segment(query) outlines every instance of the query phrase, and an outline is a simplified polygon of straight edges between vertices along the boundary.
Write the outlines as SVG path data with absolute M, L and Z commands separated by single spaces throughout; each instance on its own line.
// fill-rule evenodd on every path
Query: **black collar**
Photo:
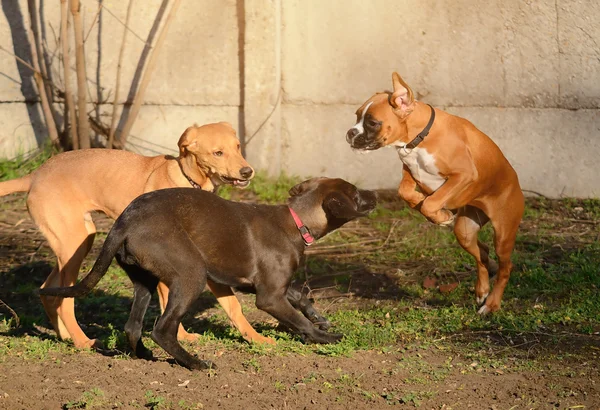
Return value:
M 406 145 L 405 144 L 405 148 L 412 149 L 422 142 L 425 137 L 429 134 L 430 129 L 432 126 L 434 122 L 435 118 L 435 113 L 434 108 L 430 105 L 428 104 L 431 109 L 431 115 L 428 123 L 424 129 L 410 142 Z
M 193 188 L 195 188 L 202 189 L 200 185 L 198 184 L 192 179 L 184 172 L 183 167 L 179 158 L 176 159 L 182 173 L 189 182 Z

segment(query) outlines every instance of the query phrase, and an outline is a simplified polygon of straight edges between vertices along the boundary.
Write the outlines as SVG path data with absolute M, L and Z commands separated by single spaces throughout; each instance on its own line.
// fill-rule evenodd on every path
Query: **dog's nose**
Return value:
M 253 174 L 254 170 L 250 167 L 244 167 L 239 170 L 241 176 L 246 179 L 250 178 Z
M 360 133 L 358 129 L 354 128 L 350 128 L 347 133 L 346 138 L 347 142 L 350 143 L 351 143 L 354 138 Z

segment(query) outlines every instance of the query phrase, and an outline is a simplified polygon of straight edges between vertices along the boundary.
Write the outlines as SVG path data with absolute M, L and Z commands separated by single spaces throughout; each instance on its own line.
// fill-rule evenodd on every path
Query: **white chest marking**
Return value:
M 373 102 L 371 101 L 365 108 L 363 111 L 360 120 L 351 128 L 357 129 L 359 132 L 358 136 L 364 132 L 364 120 L 367 112 L 370 106 Z
M 444 184 L 446 180 L 439 175 L 439 170 L 435 163 L 435 158 L 427 150 L 418 147 L 411 149 L 404 148 L 406 144 L 399 142 L 394 144 L 401 161 L 407 166 L 415 180 L 432 191 L 435 191 Z

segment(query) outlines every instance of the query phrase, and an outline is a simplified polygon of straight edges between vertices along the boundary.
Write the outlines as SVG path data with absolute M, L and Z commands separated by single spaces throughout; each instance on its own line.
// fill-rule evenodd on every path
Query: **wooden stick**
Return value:
M 76 115 L 74 102 L 71 88 L 70 69 L 69 43 L 68 38 L 68 7 L 67 0 L 61 0 L 61 40 L 65 90 L 65 102 L 68 112 L 68 121 L 65 121 L 65 129 L 69 127 L 73 150 L 79 149 L 79 140 L 76 123 Z
M 30 16 L 31 27 L 37 53 L 38 57 L 38 62 L 46 90 L 46 94 L 48 97 L 49 103 L 52 109 L 53 99 L 53 95 L 52 88 L 50 84 L 47 69 L 42 57 L 43 53 L 43 48 L 40 37 L 40 25 L 39 14 L 37 7 L 36 0 L 28 0 L 28 9 Z
M 116 81 L 112 113 L 109 135 L 107 144 L 107 148 L 113 148 L 116 126 L 118 103 L 120 84 L 122 63 L 128 30 L 128 26 L 131 12 L 133 4 L 133 0 L 129 0 L 124 27 L 122 42 L 121 47 L 119 53 L 117 69 L 116 76 Z
M 146 68 L 144 71 L 140 84 L 140 88 L 134 98 L 132 106 L 124 126 L 119 134 L 119 144 L 121 147 L 125 146 L 126 141 L 138 114 L 142 103 L 144 99 L 145 92 L 148 86 L 154 69 L 156 65 L 158 55 L 166 37 L 169 26 L 175 15 L 180 4 L 181 0 L 174 0 L 173 5 L 170 10 L 156 43 L 150 54 L 149 60 Z
M 28 38 L 31 46 L 32 62 L 34 70 L 34 77 L 40 98 L 44 116 L 50 139 L 55 146 L 60 147 L 60 142 L 56 125 L 52 112 L 48 96 L 46 92 L 43 76 L 40 68 L 36 44 L 33 33 L 33 24 L 31 20 L 27 30 Z M 32 13 L 36 10 L 31 10 L 31 6 L 35 7 L 35 0 L 28 0 L 29 16 L 33 16 Z
M 79 145 L 81 149 L 90 148 L 90 135 L 87 111 L 86 88 L 87 83 L 83 34 L 83 25 L 80 12 L 80 0 L 69 0 L 71 13 L 73 17 L 76 48 L 76 65 L 77 79 L 78 107 L 79 111 L 78 116 L 78 125 Z

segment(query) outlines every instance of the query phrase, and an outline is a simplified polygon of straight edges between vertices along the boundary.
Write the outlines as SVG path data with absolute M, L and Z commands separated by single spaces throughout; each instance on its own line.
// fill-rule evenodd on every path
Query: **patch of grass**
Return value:
M 152 410 L 167 408 L 172 407 L 170 402 L 165 398 L 159 395 L 154 392 L 149 390 L 144 395 L 146 401 L 144 406 Z
M 87 409 L 97 407 L 104 407 L 107 403 L 104 392 L 98 388 L 94 388 L 89 391 L 84 392 L 79 400 L 67 402 L 63 407 L 66 409 Z
M 263 172 L 258 171 L 246 190 L 257 198 L 259 202 L 271 204 L 281 204 L 286 202 L 289 195 L 288 193 L 290 188 L 302 181 L 298 176 L 289 176 L 284 173 L 275 179 L 268 176 Z M 224 186 L 219 188 L 218 194 L 225 199 L 231 199 L 239 196 L 243 196 L 244 191 L 240 191 L 230 186 Z
M 0 181 L 18 178 L 30 173 L 36 169 L 54 154 L 58 153 L 49 140 L 39 149 L 27 154 L 19 154 L 15 159 L 9 160 L 0 160 Z
M 74 348 L 70 343 L 66 343 L 55 339 L 45 339 L 35 336 L 27 336 L 21 337 L 0 336 L 0 361 L 6 357 L 20 357 L 29 360 L 52 360 L 58 354 L 71 354 L 81 352 Z

